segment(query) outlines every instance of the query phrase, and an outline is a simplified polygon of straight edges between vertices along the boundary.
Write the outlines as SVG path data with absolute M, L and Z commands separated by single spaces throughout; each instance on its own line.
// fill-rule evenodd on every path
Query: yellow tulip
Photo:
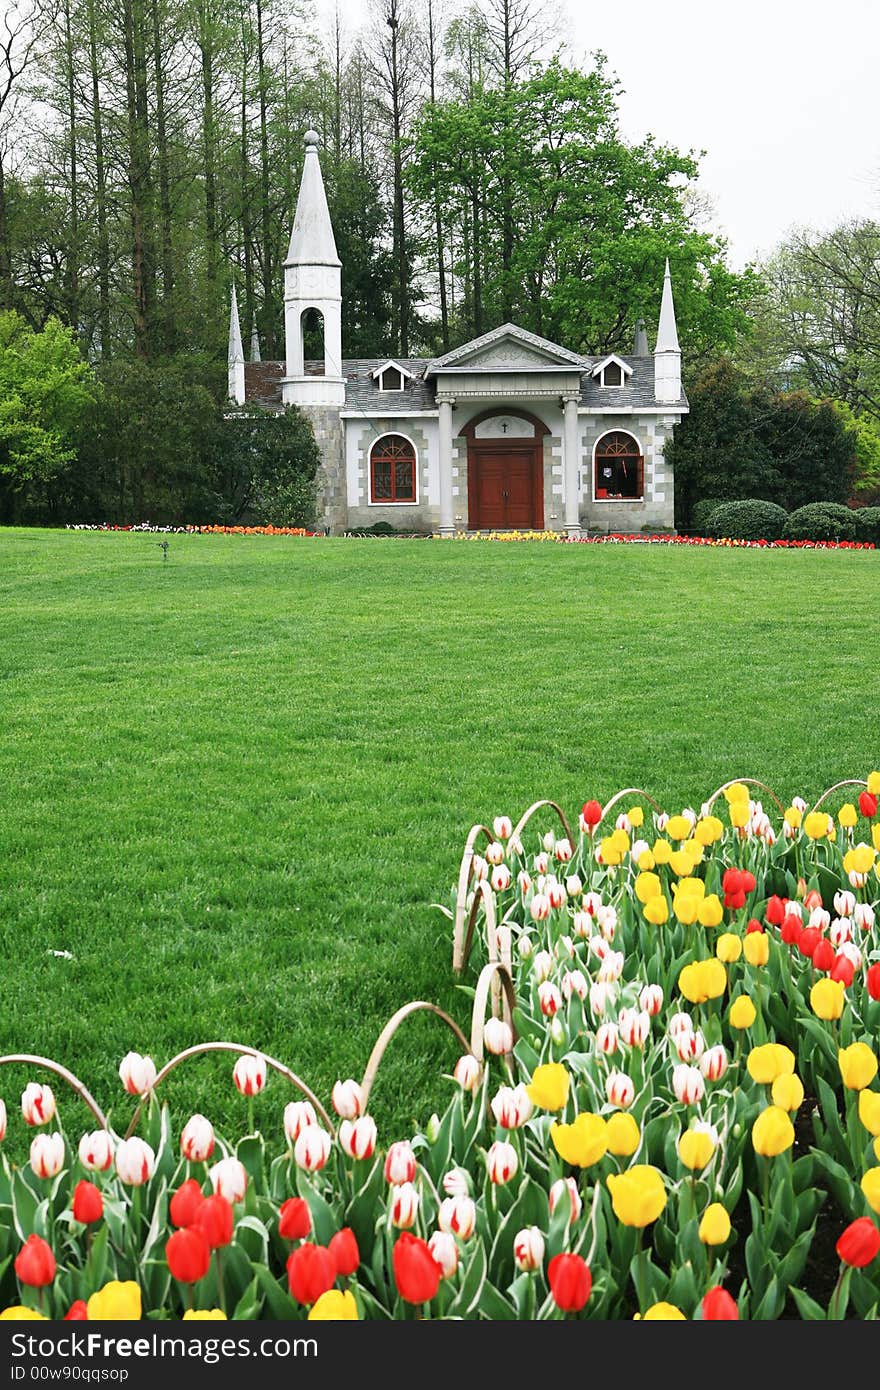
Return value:
M 880 853 L 880 823 L 876 823 L 872 825 L 872 841 L 875 849 Z
M 756 967 L 762 967 L 767 964 L 769 957 L 769 936 L 764 932 L 755 931 L 746 934 L 743 945 L 743 953 L 749 964 Z
M 869 793 L 875 796 L 880 796 L 880 771 L 875 770 L 868 775 L 867 782 L 867 789 Z
M 874 1212 L 880 1214 L 880 1167 L 873 1167 L 866 1172 L 861 1180 L 861 1187 L 866 1199 Z
M 602 1116 L 582 1111 L 571 1125 L 553 1123 L 550 1131 L 551 1139 L 557 1152 L 564 1161 L 578 1167 L 585 1168 L 599 1161 L 607 1152 L 607 1124 Z
M 331 1289 L 322 1294 L 315 1302 L 308 1315 L 308 1320 L 359 1320 L 356 1302 L 353 1294 L 349 1291 L 342 1292 L 335 1289 Z
M 649 923 L 656 925 L 660 925 L 666 922 L 668 918 L 668 906 L 665 896 L 660 895 L 650 900 L 644 907 L 644 916 Z
M 860 1121 L 867 1131 L 874 1137 L 880 1137 L 880 1093 L 864 1089 L 859 1093 L 858 1108 L 858 1113 Z
M 838 821 L 841 826 L 845 828 L 851 828 L 856 825 L 858 816 L 855 806 L 851 803 L 846 803 L 840 809 L 838 816 Z
M 711 815 L 701 819 L 697 824 L 694 831 L 695 837 L 700 845 L 708 846 L 716 842 L 722 837 L 724 828 L 720 819 Z
M 627 813 L 627 817 L 632 827 L 637 828 L 642 827 L 644 820 L 644 809 L 640 806 L 632 806 Z
M 14 1305 L 0 1312 L 0 1321 L 17 1321 L 40 1320 L 47 1320 L 44 1315 L 30 1308 L 20 1305 Z
M 678 987 L 681 993 L 692 1003 L 703 1003 L 710 999 L 718 997 L 723 993 L 727 983 L 726 971 L 722 963 L 716 957 L 686 965 L 679 974 Z
M 710 1161 L 715 1151 L 715 1144 L 711 1136 L 704 1130 L 688 1129 L 680 1137 L 678 1144 L 678 1155 L 684 1166 L 691 1170 L 702 1171 Z
M 555 1112 L 563 1108 L 568 1098 L 570 1081 L 569 1074 L 561 1063 L 547 1063 L 537 1067 L 532 1076 L 530 1084 L 526 1087 L 527 1093 L 533 1104 L 542 1109 Z
M 744 783 L 734 783 L 725 789 L 724 795 L 729 805 L 738 802 L 748 802 L 750 798 L 749 788 Z
M 656 863 L 660 865 L 669 863 L 672 852 L 672 848 L 667 840 L 660 838 L 653 844 L 653 853 Z
M 628 853 L 630 847 L 630 839 L 628 833 L 621 828 L 614 830 L 609 838 L 614 847 L 622 854 Z
M 770 1085 L 780 1076 L 793 1074 L 795 1066 L 795 1055 L 789 1048 L 781 1044 L 770 1043 L 752 1048 L 747 1059 L 747 1068 L 752 1079 L 760 1084 Z
M 729 814 L 732 825 L 737 828 L 743 828 L 749 823 L 750 817 L 750 808 L 748 802 L 735 802 L 729 805 Z
M 878 1161 L 880 1161 L 880 1137 L 874 1139 L 873 1146 L 874 1154 Z
M 645 849 L 641 854 L 637 862 L 638 868 L 644 872 L 649 872 L 654 869 L 656 862 L 654 856 L 649 849 Z
M 845 992 L 842 982 L 832 980 L 828 978 L 822 978 L 813 985 L 810 994 L 810 1003 L 814 1013 L 820 1018 L 826 1021 L 839 1019 L 843 1011 Z
M 838 1061 L 843 1083 L 847 1089 L 861 1091 L 871 1084 L 878 1071 L 878 1060 L 870 1046 L 863 1042 L 856 1042 L 846 1048 L 838 1051 Z
M 682 925 L 692 925 L 697 919 L 699 908 L 699 900 L 690 894 L 682 893 L 676 893 L 673 899 L 673 910 L 676 918 Z
M 802 825 L 803 813 L 797 808 L 791 806 L 785 811 L 784 816 L 785 823 L 792 829 L 797 829 Z
M 669 857 L 670 866 L 675 874 L 681 878 L 688 876 L 692 873 L 693 867 L 693 860 L 690 853 L 683 848 L 672 851 Z
M 681 847 L 682 851 L 686 852 L 690 858 L 692 867 L 691 872 L 704 858 L 704 853 L 703 846 L 696 839 L 692 838 L 684 843 Z
M 804 1087 L 799 1078 L 793 1073 L 778 1075 L 772 1084 L 771 1093 L 773 1104 L 786 1111 L 793 1113 L 799 1108 L 804 1098 Z
M 752 1127 L 752 1142 L 756 1153 L 767 1157 L 778 1156 L 793 1144 L 795 1135 L 794 1128 L 787 1112 L 777 1106 L 770 1106 L 760 1113 Z
M 701 901 L 705 895 L 705 884 L 702 879 L 686 876 L 673 885 L 673 896 L 689 896 Z
M 119 1320 L 140 1320 L 142 1316 L 142 1304 L 141 1291 L 137 1283 L 130 1281 L 114 1281 L 107 1283 L 87 1300 L 88 1319 L 96 1321 Z
M 654 1304 L 642 1315 L 638 1314 L 634 1315 L 634 1320 L 687 1320 L 684 1313 L 677 1307 L 670 1303 L 661 1301 Z
M 727 973 L 722 963 L 714 957 L 701 962 L 702 974 L 702 986 L 707 999 L 719 998 L 723 994 L 727 986 Z
M 866 844 L 859 844 L 844 855 L 843 866 L 846 873 L 867 874 L 873 866 L 876 855 L 875 849 Z
M 704 1245 L 714 1246 L 726 1243 L 730 1236 L 731 1230 L 731 1222 L 728 1212 L 721 1203 L 715 1202 L 708 1206 L 701 1219 L 698 1230 L 700 1240 Z
M 754 1024 L 757 1014 L 756 1008 L 750 998 L 746 995 L 740 995 L 731 1004 L 728 1016 L 730 1026 L 737 1030 L 746 1030 Z
M 804 832 L 810 839 L 818 840 L 828 835 L 828 815 L 824 812 L 814 811 L 809 813 L 804 817 L 803 826 Z
M 610 1115 L 606 1123 L 607 1148 L 610 1153 L 616 1156 L 627 1157 L 636 1151 L 641 1139 L 641 1133 L 638 1124 L 632 1114 L 620 1110 Z
M 638 873 L 634 885 L 636 897 L 643 905 L 648 903 L 653 898 L 660 894 L 662 890 L 660 879 L 655 873 L 646 871 Z
M 207 1310 L 187 1310 L 183 1315 L 183 1320 L 227 1320 L 227 1315 L 221 1310 L 217 1308 Z
M 710 894 L 701 901 L 698 914 L 701 925 L 708 928 L 718 927 L 723 922 L 723 909 L 717 894 Z
M 742 940 L 737 934 L 727 932 L 721 935 L 716 942 L 716 955 L 719 960 L 726 964 L 734 963 L 740 956 L 742 952 Z
M 613 839 L 613 837 L 608 837 L 601 842 L 600 850 L 602 861 L 605 865 L 614 866 L 618 865 L 623 861 L 624 852 Z
M 635 1165 L 619 1175 L 609 1175 L 606 1181 L 612 1197 L 613 1209 L 619 1221 L 626 1226 L 642 1228 L 656 1220 L 665 1208 L 667 1199 L 661 1174 L 656 1168 L 649 1165 Z
M 675 815 L 670 817 L 665 828 L 665 832 L 669 839 L 681 841 L 687 839 L 691 832 L 692 826 L 690 820 L 686 817 L 682 815 Z

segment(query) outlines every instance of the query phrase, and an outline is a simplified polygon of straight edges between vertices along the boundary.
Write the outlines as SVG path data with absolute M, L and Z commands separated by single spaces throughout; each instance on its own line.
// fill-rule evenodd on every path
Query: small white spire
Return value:
M 228 397 L 240 405 L 245 403 L 245 369 L 236 290 L 233 282 L 231 300 L 228 357 Z
M 319 135 L 312 130 L 305 134 L 305 157 L 286 266 L 303 265 L 324 265 L 340 267 L 318 155 Z
M 660 352 L 670 351 L 679 352 L 680 348 L 677 331 L 671 281 L 669 261 L 667 256 L 666 262 L 657 340 L 655 351 Z
M 258 330 L 255 319 L 252 326 L 250 357 L 251 363 L 257 363 L 261 362 L 261 354 Z

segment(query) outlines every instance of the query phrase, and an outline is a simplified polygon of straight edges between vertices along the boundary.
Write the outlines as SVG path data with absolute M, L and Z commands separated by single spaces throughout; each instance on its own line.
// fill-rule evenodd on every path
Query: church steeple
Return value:
M 655 398 L 661 402 L 678 402 L 681 397 L 681 353 L 678 337 L 668 257 L 666 261 L 657 340 L 654 354 L 655 364 Z
M 297 204 L 285 268 L 285 311 L 286 377 L 281 385 L 284 403 L 342 406 L 345 400 L 345 383 L 342 373 L 341 314 L 341 264 L 337 252 L 318 155 L 319 136 L 311 130 L 305 134 L 305 155 Z M 304 353 L 305 318 L 312 311 L 312 318 L 319 316 L 323 326 L 324 356 L 322 374 L 306 373 Z
M 239 405 L 245 402 L 245 386 L 244 359 L 236 291 L 233 283 L 231 297 L 228 355 L 228 397 Z

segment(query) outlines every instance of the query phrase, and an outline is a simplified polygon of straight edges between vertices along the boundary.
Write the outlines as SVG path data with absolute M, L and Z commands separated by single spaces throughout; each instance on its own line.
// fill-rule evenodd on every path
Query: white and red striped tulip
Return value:
M 491 876 L 491 887 L 496 892 L 504 892 L 509 889 L 512 881 L 512 876 L 509 867 L 505 864 L 499 864 L 493 868 Z
M 362 1090 L 359 1084 L 350 1078 L 344 1081 L 338 1079 L 333 1086 L 331 1098 L 334 1110 L 342 1119 L 353 1120 L 359 1117 L 363 1112 L 364 1107 Z
M 834 893 L 833 903 L 835 911 L 839 917 L 852 917 L 856 904 L 856 899 L 854 894 L 848 890 L 840 890 Z
M 615 1070 L 608 1074 L 606 1081 L 606 1096 L 610 1104 L 626 1110 L 632 1104 L 635 1097 L 635 1088 L 634 1083 L 630 1077 L 624 1073 Z
M 538 1227 L 530 1226 L 520 1230 L 514 1238 L 514 1259 L 517 1266 L 522 1272 L 534 1272 L 542 1268 L 545 1250 L 544 1236 Z
M 549 979 L 552 974 L 554 966 L 553 956 L 546 950 L 540 950 L 533 955 L 532 962 L 532 971 L 536 983 L 540 984 Z
M 615 938 L 618 919 L 616 909 L 612 906 L 602 906 L 597 913 L 596 917 L 603 939 L 610 944 Z
M 597 1030 L 595 1036 L 597 1050 L 606 1055 L 612 1055 L 618 1050 L 619 1038 L 617 1024 L 613 1022 L 608 1022 L 601 1025 Z
M 346 1119 L 341 1122 L 338 1133 L 340 1146 L 349 1158 L 359 1160 L 369 1159 L 374 1153 L 377 1140 L 377 1125 L 370 1115 L 362 1115 L 353 1120 Z
M 498 1185 L 504 1185 L 516 1176 L 519 1166 L 519 1161 L 517 1152 L 513 1145 L 504 1141 L 496 1141 L 490 1147 L 486 1155 L 487 1172 L 491 1183 Z
M 505 816 L 499 816 L 494 818 L 493 823 L 493 832 L 498 840 L 505 840 L 509 839 L 513 831 L 513 826 L 509 817 Z
M 112 1166 L 114 1155 L 114 1147 L 112 1139 L 108 1131 L 104 1130 L 98 1130 L 81 1136 L 78 1148 L 78 1154 L 80 1162 L 87 1171 L 98 1172 L 106 1171 Z
M 584 895 L 582 906 L 591 916 L 596 917 L 603 905 L 603 901 L 601 895 L 593 891 Z
M 555 841 L 553 852 L 558 863 L 567 863 L 573 858 L 573 848 L 567 836 Z
M 630 857 L 633 864 L 638 865 L 640 858 L 645 852 L 650 850 L 650 845 L 645 839 L 636 839 L 632 844 L 630 852 Z
M 582 1001 L 586 1000 L 589 990 L 589 982 L 580 969 L 564 972 L 561 982 L 562 993 L 567 1002 L 574 995 Z
M 622 830 L 628 834 L 631 829 L 631 824 L 628 815 L 624 812 L 618 815 L 615 822 L 615 828 L 618 830 Z
M 568 1200 L 570 1207 L 570 1219 L 572 1223 L 578 1220 L 582 1211 L 582 1202 L 575 1179 L 570 1177 L 557 1179 L 551 1187 L 548 1194 L 549 1206 L 549 1211 L 552 1217 L 560 1200 Z
M 395 1186 L 411 1183 L 415 1177 L 417 1166 L 417 1161 L 411 1145 L 408 1141 L 397 1141 L 390 1146 L 387 1152 L 384 1167 L 384 1175 L 386 1182 Z
M 459 1260 L 458 1248 L 454 1236 L 440 1229 L 432 1234 L 427 1243 L 432 1257 L 441 1270 L 441 1278 L 450 1279 L 457 1271 Z
M 677 1100 L 682 1103 L 689 1105 L 697 1104 L 702 1100 L 705 1093 L 705 1083 L 702 1073 L 698 1067 L 685 1064 L 681 1064 L 673 1067 L 672 1080 L 673 1090 Z
M 667 1027 L 668 1034 L 675 1044 L 681 1036 L 694 1032 L 694 1026 L 692 1017 L 687 1012 L 677 1012 L 668 1020 Z
M 582 939 L 589 939 L 592 933 L 592 916 L 587 912 L 582 910 L 574 913 L 572 920 L 572 927 L 575 937 Z
M 551 908 L 557 910 L 563 907 L 567 900 L 567 894 L 564 885 L 554 878 L 548 878 L 545 888 L 545 892 L 550 904 Z
M 496 1056 L 501 1056 L 512 1051 L 514 1042 L 512 1027 L 506 1020 L 491 1017 L 484 1023 L 483 1036 L 484 1046 L 489 1053 Z
M 504 845 L 497 841 L 493 841 L 488 846 L 485 852 L 485 857 L 489 865 L 494 866 L 500 865 L 504 861 L 505 855 Z
M 201 1114 L 195 1114 L 187 1122 L 182 1131 L 180 1145 L 183 1156 L 191 1162 L 205 1162 L 212 1157 L 215 1146 L 215 1135 L 211 1122 Z
M 541 921 L 545 920 L 549 917 L 551 906 L 549 897 L 545 893 L 536 892 L 532 897 L 529 904 L 529 912 L 533 921 Z
M 853 933 L 852 920 L 847 917 L 836 917 L 831 922 L 828 933 L 831 944 L 838 950 L 844 943 L 853 940 Z
M 676 1048 L 679 1058 L 682 1062 L 699 1062 L 703 1055 L 705 1048 L 705 1041 L 701 1030 L 689 1033 L 682 1033 L 675 1043 Z
M 535 874 L 540 875 L 546 875 L 549 867 L 549 858 L 548 854 L 542 852 L 534 856 L 533 863 L 533 869 Z
M 819 930 L 822 934 L 828 929 L 831 920 L 831 916 L 829 911 L 821 907 L 816 907 L 811 911 L 808 925 Z
M 242 1163 L 232 1155 L 219 1161 L 212 1166 L 208 1173 L 214 1193 L 222 1196 L 232 1205 L 244 1199 L 248 1181 L 247 1171 Z
M 283 1121 L 286 1138 L 291 1146 L 295 1143 L 304 1129 L 317 1124 L 317 1117 L 313 1104 L 308 1101 L 292 1101 L 285 1106 Z
M 472 870 L 474 881 L 479 882 L 484 880 L 488 877 L 489 867 L 488 862 L 482 855 L 474 854 L 472 861 Z
M 411 1229 L 415 1224 L 418 1217 L 420 1198 L 418 1191 L 409 1180 L 402 1183 L 392 1186 L 390 1194 L 390 1218 L 392 1225 L 399 1229 Z
M 267 1077 L 267 1065 L 264 1058 L 245 1054 L 238 1058 L 233 1069 L 233 1078 L 235 1086 L 242 1095 L 249 1097 L 259 1094 L 265 1086 Z
M 654 984 L 644 986 L 639 995 L 639 1006 L 651 1017 L 656 1017 L 661 1011 L 664 1000 L 664 993 L 661 986 Z
M 562 995 L 556 985 L 550 981 L 544 981 L 538 988 L 538 996 L 541 1012 L 545 1017 L 552 1018 L 563 1005 Z
M 319 1172 L 325 1165 L 329 1156 L 331 1145 L 331 1135 L 319 1125 L 308 1125 L 301 1132 L 294 1145 L 293 1151 L 294 1161 L 299 1168 L 309 1172 Z
M 470 1179 L 468 1173 L 463 1168 L 455 1167 L 444 1174 L 442 1181 L 443 1190 L 449 1196 L 459 1196 L 470 1195 Z
M 473 1093 L 479 1088 L 482 1074 L 482 1068 L 476 1058 L 470 1054 L 464 1054 L 457 1061 L 452 1076 L 464 1092 Z
M 504 1129 L 517 1129 L 527 1122 L 533 1112 L 533 1104 L 523 1083 L 519 1083 L 516 1087 L 501 1086 L 491 1102 L 491 1109 L 497 1123 Z
M 867 931 L 872 929 L 875 923 L 875 911 L 872 905 L 865 903 L 857 903 L 851 915 L 854 922 L 863 930 Z
M 532 887 L 532 879 L 527 870 L 523 869 L 518 872 L 517 879 L 519 890 L 524 899 Z
M 598 1017 L 603 1017 L 609 1005 L 613 1003 L 616 995 L 615 987 L 611 984 L 603 982 L 590 985 L 589 997 L 591 1012 Z
M 534 949 L 532 941 L 527 928 L 522 930 L 518 938 L 517 944 L 517 948 L 520 958 L 525 961 L 531 957 Z
M 598 982 L 609 983 L 616 982 L 621 976 L 624 965 L 624 953 L 609 950 L 602 960 L 597 977 Z
M 604 960 L 608 954 L 609 950 L 609 945 L 601 935 L 593 935 L 589 941 L 589 950 L 590 954 L 600 961 Z
M 572 874 L 565 877 L 565 887 L 568 898 L 574 898 L 582 895 L 583 889 L 583 884 L 580 876 L 576 874 Z
M 843 942 L 840 948 L 839 953 L 847 958 L 852 964 L 856 971 L 860 970 L 862 965 L 863 959 L 862 954 L 858 946 L 853 941 Z
M 150 1057 L 130 1051 L 123 1059 L 119 1068 L 119 1074 L 125 1089 L 129 1094 L 138 1095 L 144 1095 L 151 1090 L 155 1082 L 157 1073 L 155 1065 Z
M 35 1126 L 41 1126 L 51 1121 L 56 1114 L 56 1104 L 54 1094 L 50 1086 L 37 1083 L 29 1083 L 23 1092 L 21 1098 L 21 1107 L 23 1118 L 28 1125 Z
M 719 1044 L 705 1051 L 700 1059 L 700 1070 L 705 1080 L 714 1082 L 720 1080 L 726 1073 L 728 1066 L 728 1059 L 726 1050 L 723 1045 Z
M 37 1134 L 31 1142 L 29 1156 L 31 1169 L 38 1178 L 52 1178 L 60 1172 L 64 1164 L 65 1152 L 64 1140 L 62 1134 L 57 1132 Z
M 620 1011 L 618 1018 L 618 1025 L 619 1037 L 624 1044 L 632 1048 L 639 1048 L 643 1047 L 650 1033 L 650 1018 L 647 1012 L 628 1008 Z
M 476 1224 L 476 1205 L 469 1195 L 447 1197 L 440 1204 L 438 1215 L 438 1224 L 442 1231 L 466 1240 L 473 1234 Z
M 116 1172 L 123 1183 L 130 1186 L 142 1186 L 153 1177 L 156 1165 L 155 1153 L 150 1145 L 135 1135 L 134 1137 L 120 1141 L 116 1148 L 115 1155 Z

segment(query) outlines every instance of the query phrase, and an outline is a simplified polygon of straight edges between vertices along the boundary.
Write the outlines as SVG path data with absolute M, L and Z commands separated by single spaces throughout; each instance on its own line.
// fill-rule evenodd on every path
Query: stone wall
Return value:
M 343 427 L 338 407 L 303 404 L 298 407 L 311 423 L 322 461 L 317 476 L 317 528 L 335 534 L 344 530 L 346 522 L 346 507 Z
M 580 520 L 584 530 L 607 532 L 639 532 L 645 529 L 674 529 L 674 490 L 672 473 L 663 456 L 666 441 L 671 435 L 675 420 L 646 414 L 630 416 L 579 416 L 581 441 Z M 594 446 L 603 435 L 613 431 L 623 431 L 634 436 L 640 445 L 644 459 L 644 501 L 622 501 L 594 500 Z
M 439 525 L 439 500 L 434 502 L 431 473 L 431 455 L 425 420 L 387 417 L 370 421 L 361 425 L 350 422 L 348 427 L 357 431 L 354 453 L 355 478 L 348 481 L 355 487 L 349 486 L 345 529 L 373 526 L 380 522 L 387 523 L 396 530 L 433 532 Z M 418 482 L 416 503 L 370 504 L 369 458 L 372 446 L 380 436 L 397 432 L 412 441 L 417 455 Z M 435 431 L 437 421 L 431 421 Z

